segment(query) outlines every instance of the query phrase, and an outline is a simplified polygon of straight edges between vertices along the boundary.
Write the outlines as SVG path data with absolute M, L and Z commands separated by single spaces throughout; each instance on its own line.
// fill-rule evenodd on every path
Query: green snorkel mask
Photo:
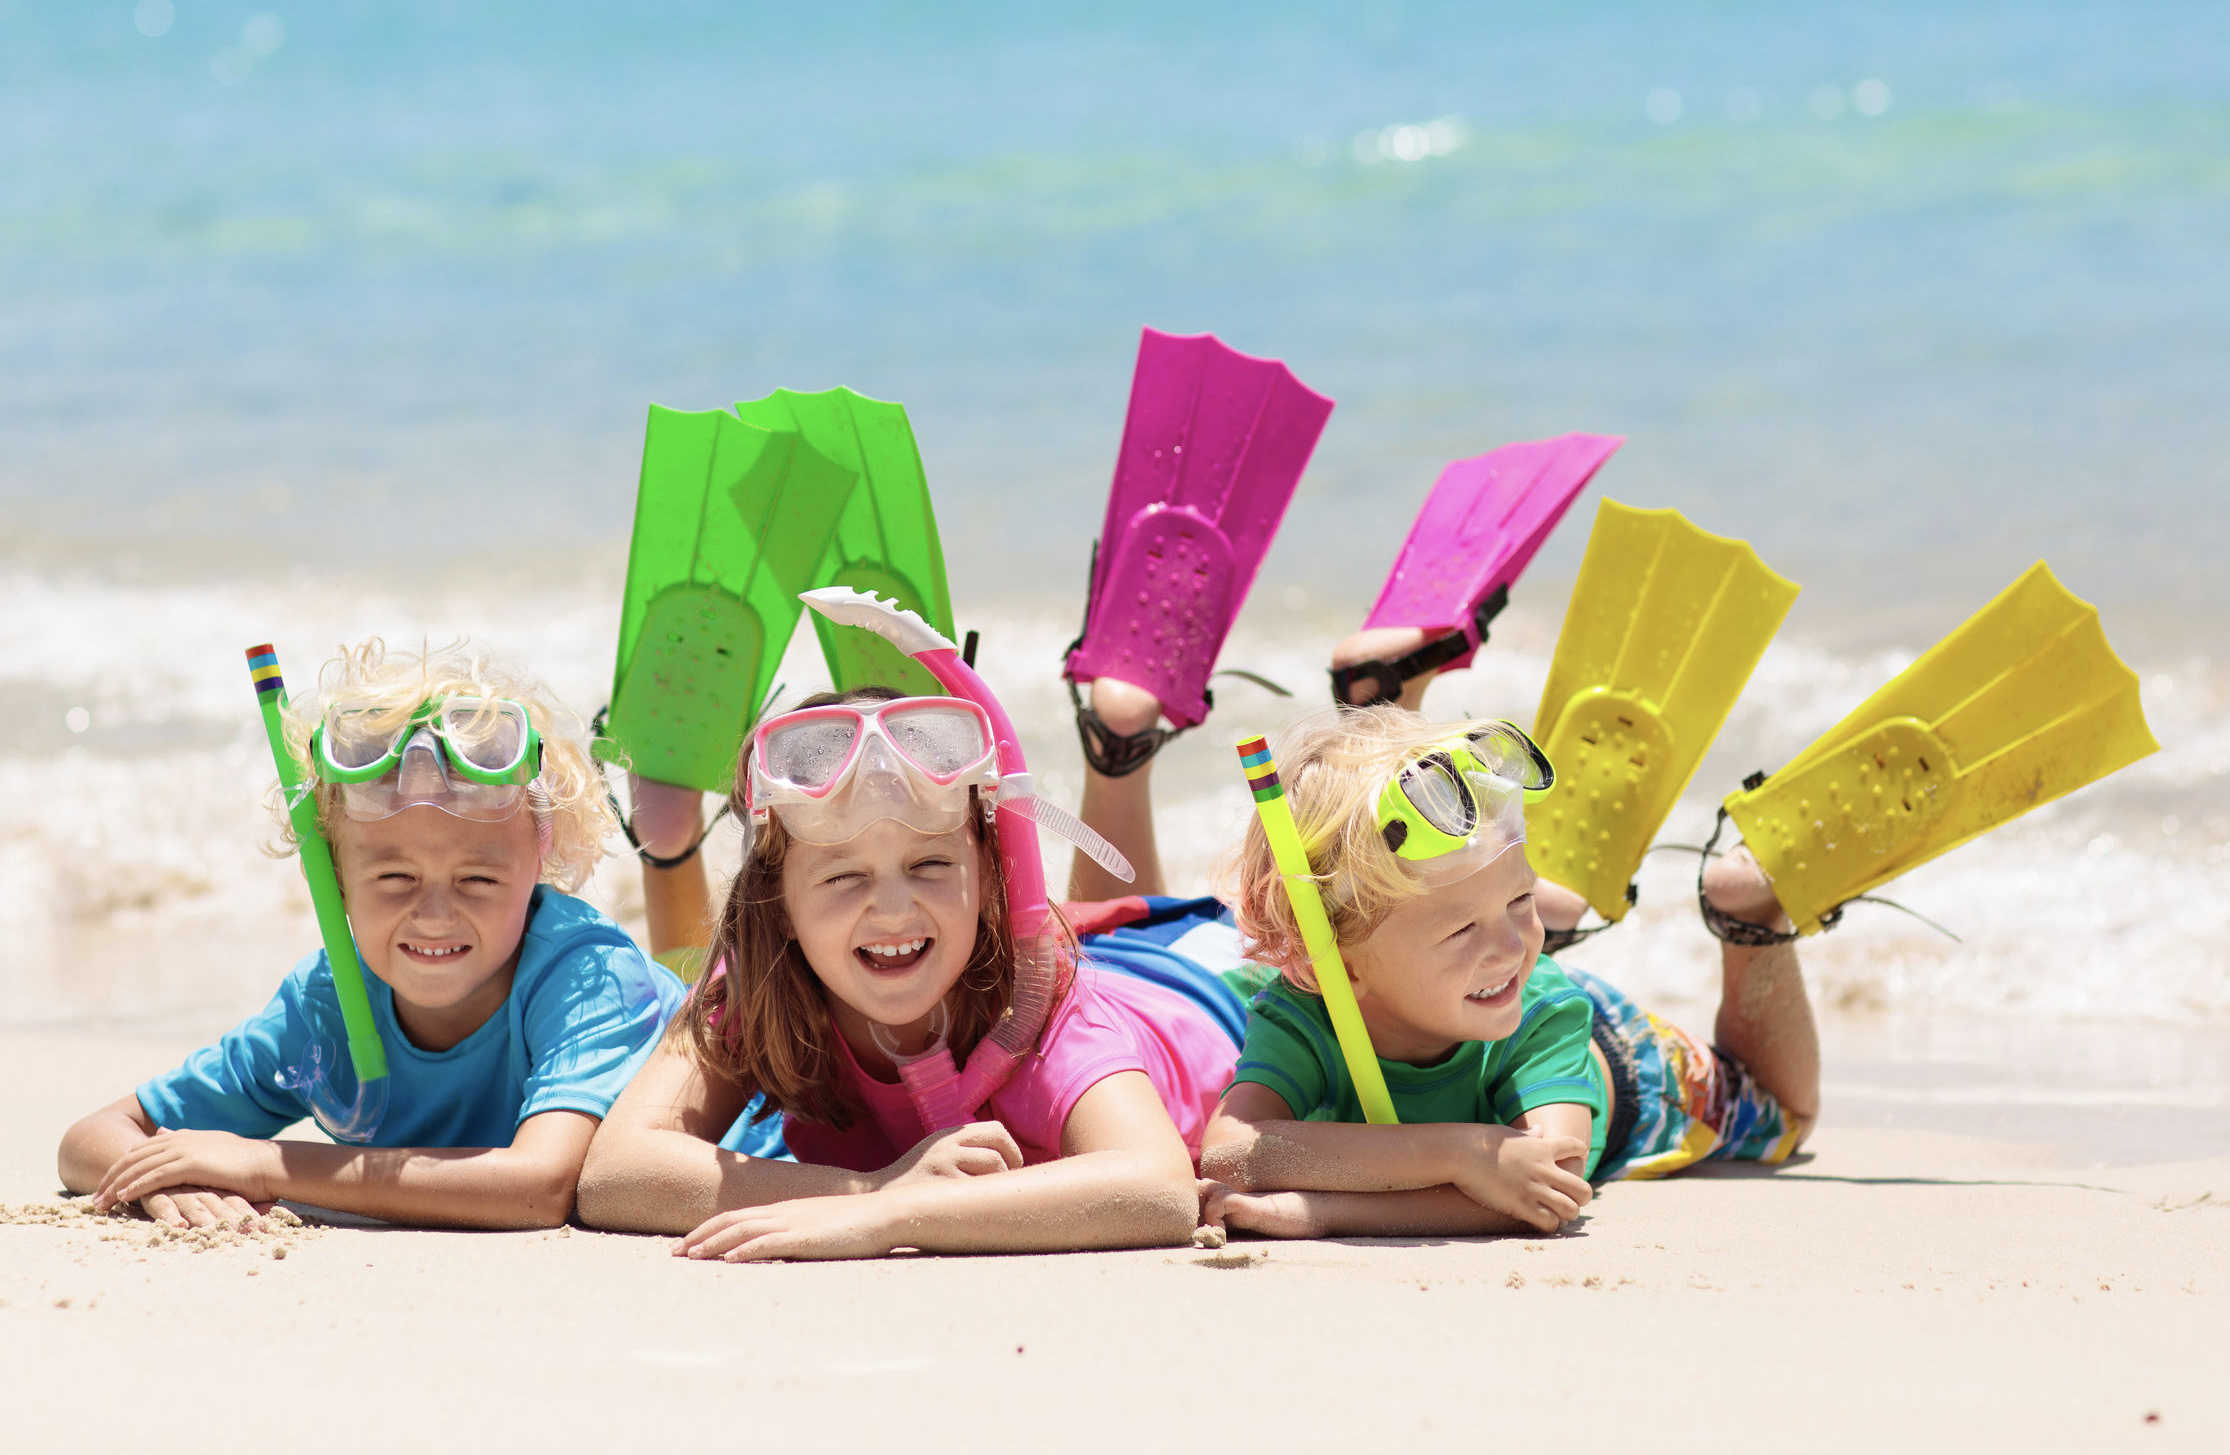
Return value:
M 1524 802 L 1554 786 L 1556 772 L 1544 752 L 1527 734 L 1509 722 L 1496 722 L 1429 749 L 1396 773 L 1381 792 L 1376 819 L 1386 846 L 1426 883 L 1437 887 L 1467 877 L 1526 840 Z
M 340 786 L 343 811 L 357 821 L 376 821 L 422 803 L 461 818 L 494 823 L 515 814 L 541 766 L 541 742 L 525 707 L 514 700 L 453 694 L 429 699 L 407 712 L 330 706 L 311 739 L 311 753 L 320 780 Z

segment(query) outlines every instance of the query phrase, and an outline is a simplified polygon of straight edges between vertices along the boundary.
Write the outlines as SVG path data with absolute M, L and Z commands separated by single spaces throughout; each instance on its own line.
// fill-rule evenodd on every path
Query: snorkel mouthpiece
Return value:
M 800 598 L 824 619 L 869 630 L 920 662 L 949 693 L 981 706 L 991 723 L 1002 786 L 996 798 L 1000 860 L 1017 960 L 1010 1011 L 975 1048 L 950 1088 L 935 1060 L 950 1068 L 951 1057 L 940 1041 L 911 1064 L 900 1062 L 901 1075 L 927 1132 L 963 1124 L 1006 1082 L 1021 1059 L 1034 1048 L 1052 1009 L 1066 949 L 1049 905 L 1038 836 L 1041 811 L 1052 807 L 1035 798 L 1016 730 L 995 694 L 960 654 L 958 648 L 919 616 L 871 594 L 842 586 L 803 592 Z M 1117 877 L 1131 879 L 1130 865 L 1095 833 L 1075 824 L 1101 847 L 1079 843 L 1097 859 L 1103 850 L 1121 866 Z

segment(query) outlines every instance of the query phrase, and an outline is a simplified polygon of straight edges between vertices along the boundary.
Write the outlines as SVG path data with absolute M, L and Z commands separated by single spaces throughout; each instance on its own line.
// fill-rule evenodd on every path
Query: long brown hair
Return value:
M 686 1039 L 703 1067 L 750 1094 L 764 1095 L 767 1111 L 799 1116 L 843 1129 L 853 1120 L 841 1096 L 834 1028 L 824 987 L 807 962 L 792 930 L 782 894 L 782 868 L 792 842 L 776 814 L 752 829 L 752 843 L 715 926 L 707 962 L 714 968 L 695 987 L 669 1034 Z M 975 945 L 949 1004 L 949 1046 L 958 1061 L 1006 1014 L 1011 1003 L 1017 954 L 1009 924 L 995 829 L 971 795 L 970 829 L 978 854 L 983 893 Z M 892 699 L 902 695 L 885 687 L 868 687 L 808 697 L 800 706 Z M 731 794 L 731 809 L 741 822 L 749 823 L 742 785 L 747 781 L 748 755 Z

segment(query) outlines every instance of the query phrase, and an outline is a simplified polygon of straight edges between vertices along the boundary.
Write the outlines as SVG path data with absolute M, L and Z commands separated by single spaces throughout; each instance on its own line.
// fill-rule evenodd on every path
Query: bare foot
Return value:
M 696 842 L 703 825 L 702 805 L 704 794 L 692 787 L 673 785 L 637 776 L 629 780 L 632 803 L 631 826 L 641 848 L 664 859 L 679 855 Z
M 1335 645 L 1331 655 L 1331 667 L 1336 670 L 1369 661 L 1392 661 L 1408 654 L 1426 643 L 1428 633 L 1418 628 L 1379 628 L 1358 630 Z M 1420 711 L 1425 690 L 1437 673 L 1424 673 L 1404 684 L 1398 703 L 1411 711 Z M 1367 686 L 1359 684 L 1351 690 L 1350 701 L 1354 702 L 1367 693 Z
M 1131 736 L 1153 727 L 1161 717 L 1161 705 L 1152 693 L 1139 686 L 1107 676 L 1100 676 L 1090 684 L 1089 701 L 1091 709 L 1111 732 L 1119 736 Z
M 1785 934 L 1794 928 L 1774 894 L 1770 881 L 1746 845 L 1740 845 L 1709 863 L 1703 873 L 1703 891 L 1708 901 L 1717 909 L 1742 920 L 1763 925 Z
M 1570 930 L 1577 926 L 1587 907 L 1585 898 L 1569 888 L 1545 878 L 1537 878 L 1534 890 L 1537 911 L 1545 928 L 1552 930 Z

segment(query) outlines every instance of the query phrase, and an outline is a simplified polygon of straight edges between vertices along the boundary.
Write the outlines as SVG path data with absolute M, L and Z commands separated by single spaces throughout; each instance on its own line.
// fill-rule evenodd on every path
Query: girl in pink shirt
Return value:
M 731 1260 L 878 1256 L 906 1246 L 931 1251 L 1029 1251 L 1185 1244 L 1197 1224 L 1195 1162 L 1206 1123 L 1235 1066 L 1240 1001 L 1202 960 L 1222 959 L 1212 908 L 1136 899 L 1086 907 L 1095 929 L 1133 918 L 1147 928 L 1105 938 L 1107 960 L 1143 967 L 1124 974 L 1080 953 L 1068 919 L 1052 914 L 1049 937 L 1018 943 L 1007 900 L 1018 862 L 999 853 L 1015 791 L 1013 771 L 987 771 L 961 720 L 970 702 L 866 690 L 820 697 L 757 728 L 747 746 L 732 806 L 753 828 L 748 854 L 714 926 L 711 964 L 665 1042 L 606 1118 L 580 1182 L 579 1213 L 594 1227 L 684 1233 L 677 1255 Z M 1145 775 L 1094 775 L 1084 804 L 1142 859 L 1137 889 L 1159 890 Z M 717 1145 L 755 1095 L 781 1117 L 795 1162 L 745 1156 Z M 978 1065 L 1043 1015 L 979 1101 Z M 1116 885 L 1095 863 L 1072 880 L 1072 892 Z

